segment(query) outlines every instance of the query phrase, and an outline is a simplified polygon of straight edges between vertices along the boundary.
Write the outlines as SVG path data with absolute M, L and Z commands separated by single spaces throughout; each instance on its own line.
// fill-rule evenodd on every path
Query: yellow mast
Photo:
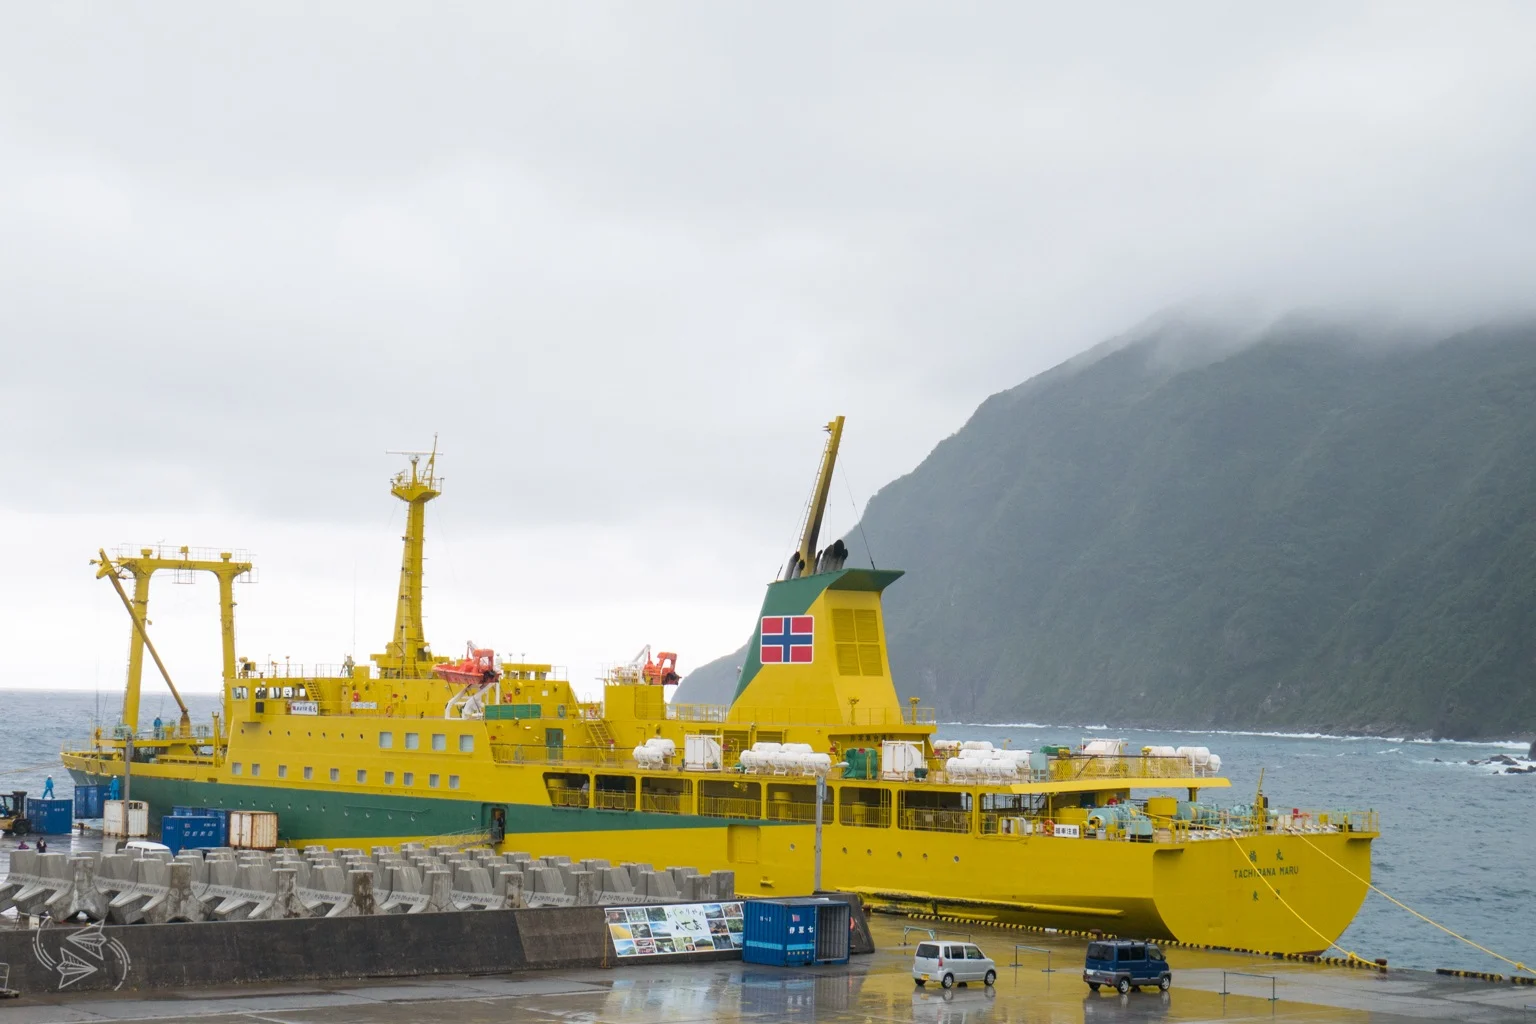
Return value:
M 815 570 L 816 547 L 828 497 L 845 418 L 839 415 L 824 427 L 829 434 L 803 528 L 795 561 L 786 572 L 786 579 Z
M 393 635 L 384 652 L 372 655 L 382 678 L 422 678 L 430 674 L 434 660 L 424 636 L 422 613 L 425 513 L 426 503 L 438 496 L 440 479 L 435 476 L 436 440 L 430 452 L 390 452 L 410 456 L 410 470 L 398 473 L 392 480 L 391 493 L 407 504 L 406 531 L 404 535 L 401 574 Z M 424 455 L 426 459 L 424 466 L 419 463 Z
M 115 563 L 101 550 L 99 559 L 91 563 L 99 566 L 97 578 L 110 578 L 132 619 L 128 673 L 122 716 L 123 723 L 136 733 L 138 726 L 138 714 L 144 651 L 147 646 L 181 709 L 181 736 L 191 733 L 188 712 L 147 636 L 149 588 L 152 574 L 162 568 L 182 572 L 205 571 L 215 575 L 219 583 L 223 678 L 227 687 L 235 673 L 234 608 L 232 584 L 235 578 L 251 572 L 251 562 L 234 562 L 232 552 L 219 552 L 219 559 L 193 558 L 190 547 L 180 546 L 175 557 L 157 557 L 153 548 L 141 548 L 138 557 L 119 557 Z M 120 583 L 119 568 L 134 576 L 134 595 L 130 603 Z

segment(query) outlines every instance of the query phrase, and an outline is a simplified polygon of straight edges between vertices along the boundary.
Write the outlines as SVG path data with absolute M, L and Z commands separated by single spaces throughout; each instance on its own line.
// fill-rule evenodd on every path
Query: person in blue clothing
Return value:
M 54 797 L 54 781 L 51 776 L 46 777 L 43 792 L 43 799 L 50 799 Z
M 113 777 L 110 782 L 109 787 L 109 799 L 115 800 L 120 799 L 120 779 L 117 777 Z
M 154 735 L 157 739 L 162 738 L 163 732 L 163 726 L 162 719 L 157 716 L 154 720 L 153 725 Z

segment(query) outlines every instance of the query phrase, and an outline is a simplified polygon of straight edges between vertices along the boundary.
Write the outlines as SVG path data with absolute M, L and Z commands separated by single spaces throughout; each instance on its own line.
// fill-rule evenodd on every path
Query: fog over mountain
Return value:
M 328 662 L 377 649 L 389 628 L 399 532 L 386 450 L 442 444 L 448 487 L 429 517 L 428 636 L 444 652 L 470 639 L 566 664 L 581 686 L 647 641 L 682 652 L 685 667 L 732 648 L 787 547 L 825 420 L 847 414 L 846 477 L 827 529 L 845 531 L 875 488 L 908 472 L 985 399 L 1169 308 L 1238 308 L 1258 328 L 1298 309 L 1353 312 L 1437 336 L 1524 310 L 1536 251 L 1534 12 L 1528 7 L 1290 4 L 1273 10 L 1197 4 L 1084 9 L 1006 4 L 552 5 L 70 3 L 10 5 L 0 42 L 0 421 L 10 442 L 0 528 L 16 542 L 0 619 L 13 652 L 6 684 L 113 686 L 121 674 L 126 622 L 85 561 L 102 543 L 165 541 L 254 550 L 262 575 L 240 604 L 241 653 Z M 210 585 L 159 591 L 155 627 L 178 681 L 195 690 L 218 685 Z

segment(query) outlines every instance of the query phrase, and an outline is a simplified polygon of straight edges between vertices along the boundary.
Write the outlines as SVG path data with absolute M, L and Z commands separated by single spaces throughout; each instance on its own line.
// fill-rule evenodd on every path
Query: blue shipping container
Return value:
M 220 837 L 227 827 L 226 819 L 216 816 L 169 815 L 162 817 L 161 842 L 168 847 L 173 855 L 180 853 L 183 849 L 206 849 L 224 845 Z
M 74 808 L 74 816 L 78 819 L 100 819 L 104 816 L 103 805 L 105 787 L 98 784 L 78 785 L 73 790 Z
M 26 816 L 30 820 L 32 832 L 42 835 L 68 835 L 73 829 L 73 800 L 68 798 L 28 798 L 26 802 Z
M 822 898 L 796 898 L 771 900 L 749 900 L 744 905 L 744 960 L 753 963 L 781 966 L 815 963 L 845 963 L 849 960 L 850 940 L 850 912 L 847 902 Z
M 212 846 L 228 846 L 228 810 L 184 806 L 173 806 L 172 815 L 166 817 L 179 817 L 215 818 L 219 824 L 218 841 Z M 162 817 L 162 832 L 166 819 Z

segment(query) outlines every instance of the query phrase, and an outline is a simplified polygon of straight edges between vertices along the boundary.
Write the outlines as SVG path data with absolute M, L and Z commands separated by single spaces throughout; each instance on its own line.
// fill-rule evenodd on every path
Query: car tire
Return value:
M 924 987 L 926 984 L 925 980 L 914 978 L 914 982 L 915 986 L 920 987 Z
M 1122 978 L 1117 981 L 1116 986 L 1117 991 L 1122 994 L 1128 994 L 1133 986 L 1128 978 Z
M 951 974 L 945 974 L 942 979 L 942 986 L 946 989 L 952 989 L 955 984 L 955 977 Z
M 994 985 L 996 980 L 997 975 L 995 970 L 989 970 L 984 977 L 983 981 L 985 986 L 990 987 Z
M 1159 979 L 1158 986 L 1160 990 L 1164 992 L 1168 991 L 1171 985 L 1171 976 L 1165 975 Z
M 1088 982 L 1088 986 L 1091 991 L 1095 992 L 1099 991 L 1101 987 L 1101 983 L 1097 982 Z

